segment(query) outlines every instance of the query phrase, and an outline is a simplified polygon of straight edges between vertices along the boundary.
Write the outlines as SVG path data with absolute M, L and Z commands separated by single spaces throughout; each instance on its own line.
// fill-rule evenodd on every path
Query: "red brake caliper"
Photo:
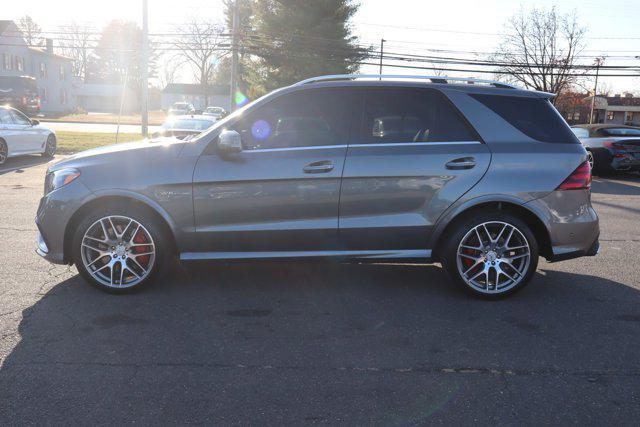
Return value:
M 139 230 L 137 234 L 133 237 L 133 242 L 137 244 L 147 243 L 147 240 L 142 230 Z M 143 256 L 136 257 L 136 259 L 140 265 L 146 268 L 149 262 L 150 256 L 148 255 L 141 255 Z M 136 246 L 131 249 L 135 253 L 142 253 L 150 251 L 150 246 Z
M 470 259 L 465 257 L 461 257 L 462 259 L 463 264 L 468 268 L 472 266 L 474 263 L 474 261 Z M 466 248 L 462 250 L 462 252 L 468 255 L 473 256 L 475 255 L 475 251 L 471 249 L 466 249 Z

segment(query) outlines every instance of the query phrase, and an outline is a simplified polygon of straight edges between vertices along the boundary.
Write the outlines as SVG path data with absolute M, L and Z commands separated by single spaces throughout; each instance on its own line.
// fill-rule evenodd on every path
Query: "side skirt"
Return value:
M 180 261 L 224 260 L 242 260 L 279 259 L 312 258 L 345 258 L 350 260 L 379 262 L 383 260 L 398 261 L 407 261 L 430 262 L 432 250 L 371 250 L 369 251 L 276 251 L 254 252 L 184 252 L 180 254 Z

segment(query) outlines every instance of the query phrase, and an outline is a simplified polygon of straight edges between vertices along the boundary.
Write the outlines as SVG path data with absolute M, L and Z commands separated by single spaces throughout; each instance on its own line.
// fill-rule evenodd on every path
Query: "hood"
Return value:
M 49 168 L 49 172 L 69 167 L 81 167 L 96 163 L 114 160 L 114 161 L 123 160 L 123 157 L 128 160 L 139 157 L 141 161 L 147 161 L 151 160 L 156 156 L 177 156 L 187 142 L 171 137 L 161 137 L 163 138 L 145 139 L 140 141 L 115 144 L 86 150 L 70 156 L 56 163 Z

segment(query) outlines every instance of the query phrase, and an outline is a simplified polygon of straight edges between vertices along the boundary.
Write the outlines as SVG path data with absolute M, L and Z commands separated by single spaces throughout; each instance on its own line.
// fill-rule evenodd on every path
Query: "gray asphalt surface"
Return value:
M 0 424 L 185 424 L 374 424 L 378 425 L 447 424 L 588 424 L 637 425 L 640 409 L 640 177 L 624 176 L 593 182 L 593 197 L 602 222 L 601 255 L 551 265 L 542 260 L 534 281 L 523 292 L 507 300 L 492 302 L 471 299 L 450 286 L 438 266 L 346 265 L 327 263 L 266 263 L 202 264 L 161 280 L 158 285 L 131 296 L 114 296 L 99 292 L 82 281 L 73 268 L 49 265 L 34 253 L 36 230 L 33 221 L 46 166 L 39 157 L 11 160 L 0 173 Z

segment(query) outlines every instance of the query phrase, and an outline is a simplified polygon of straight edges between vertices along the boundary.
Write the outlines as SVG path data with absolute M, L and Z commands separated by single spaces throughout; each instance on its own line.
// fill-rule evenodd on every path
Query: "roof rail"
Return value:
M 434 83 L 439 83 L 446 84 L 450 82 L 464 82 L 470 84 L 480 83 L 490 85 L 499 88 L 517 89 L 517 87 L 512 85 L 496 81 L 483 79 L 479 79 L 471 77 L 428 76 L 420 75 L 409 75 L 365 74 L 338 74 L 336 75 L 326 75 L 309 78 L 296 83 L 293 85 L 296 86 L 318 82 L 340 80 L 371 79 L 405 79 L 428 80 Z

